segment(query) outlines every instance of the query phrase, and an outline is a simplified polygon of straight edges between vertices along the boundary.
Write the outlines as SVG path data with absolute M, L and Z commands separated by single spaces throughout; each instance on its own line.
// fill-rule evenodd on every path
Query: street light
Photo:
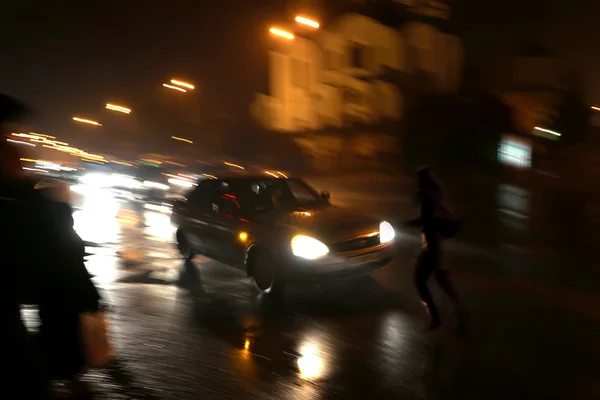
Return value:
M 595 111 L 600 111 L 600 107 L 596 106 L 592 106 L 591 109 Z
M 293 34 L 287 31 L 277 28 L 273 27 L 269 29 L 270 33 L 276 36 L 289 40 L 293 40 L 295 37 Z
M 21 141 L 12 139 L 6 139 L 7 142 L 9 142 L 17 144 L 24 145 L 32 147 L 36 147 L 36 144 Z
M 78 117 L 73 117 L 72 119 L 75 121 L 92 125 L 98 126 L 102 126 L 101 124 L 96 121 L 91 120 Z
M 236 164 L 228 162 L 224 162 L 225 165 L 233 167 L 238 169 L 245 170 L 245 168 L 243 166 Z
M 303 25 L 316 29 L 320 28 L 320 24 L 316 21 L 305 17 L 300 16 L 296 16 L 295 19 L 296 22 Z
M 163 83 L 163 85 L 166 89 L 167 88 L 174 90 L 177 90 L 185 93 L 188 91 L 179 87 L 175 86 L 165 83 Z
M 105 107 L 105 108 L 109 110 L 114 111 L 120 112 L 125 114 L 129 114 L 131 113 L 131 109 L 121 106 L 108 103 L 107 103 Z
M 175 85 L 187 88 L 187 89 L 194 90 L 195 88 L 195 86 L 189 83 L 182 81 L 174 79 L 170 79 L 172 80 L 170 82 L 174 85 Z
M 194 142 L 188 139 L 183 138 L 175 136 L 170 137 L 175 140 L 185 142 L 190 144 L 194 144 L 192 143 Z
M 34 140 L 56 139 L 56 137 L 48 135 L 31 132 L 29 134 L 23 133 L 12 133 L 12 135 L 18 137 L 22 137 Z
M 555 131 L 550 130 L 545 128 L 537 127 L 538 126 L 534 127 L 534 130 L 541 132 L 548 133 L 552 135 L 560 137 L 562 134 Z

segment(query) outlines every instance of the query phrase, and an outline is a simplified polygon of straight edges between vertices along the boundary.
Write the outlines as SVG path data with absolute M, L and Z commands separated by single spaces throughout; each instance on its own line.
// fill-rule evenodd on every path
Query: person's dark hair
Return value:
M 438 182 L 435 176 L 435 170 L 431 167 L 425 167 L 418 170 L 417 175 L 417 181 L 420 188 L 425 189 L 441 190 L 440 184 Z
M 27 116 L 31 113 L 29 107 L 13 97 L 0 93 L 0 134 L 7 134 L 10 132 L 4 132 L 5 128 L 4 124 L 23 120 Z M 5 136 L 0 136 L 0 178 L 6 179 L 8 177 L 13 178 L 22 173 L 22 168 L 20 160 L 20 152 L 16 147 L 7 142 Z
M 22 172 L 21 156 L 19 151 L 13 144 L 7 143 L 5 137 L 0 137 L 0 179 L 6 179 L 7 177 L 14 178 L 15 176 L 19 176 Z
M 27 117 L 31 112 L 30 108 L 24 103 L 10 96 L 0 93 L 0 125 L 9 122 L 15 122 L 20 121 Z

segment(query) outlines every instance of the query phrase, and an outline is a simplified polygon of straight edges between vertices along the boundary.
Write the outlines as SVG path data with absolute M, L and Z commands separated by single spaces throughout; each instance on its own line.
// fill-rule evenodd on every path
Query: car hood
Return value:
M 310 235 L 328 243 L 350 239 L 359 235 L 378 231 L 379 227 L 379 221 L 373 218 L 352 212 L 344 209 L 329 205 L 311 209 L 304 209 L 300 211 L 281 212 L 277 217 L 277 221 L 279 225 L 284 225 L 299 233 Z

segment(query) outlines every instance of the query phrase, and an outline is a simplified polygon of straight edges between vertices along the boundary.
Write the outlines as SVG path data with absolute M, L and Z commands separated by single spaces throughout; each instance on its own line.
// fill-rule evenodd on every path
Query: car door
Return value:
M 219 258 L 235 266 L 243 266 L 244 262 L 244 255 L 249 233 L 249 221 L 243 217 L 243 208 L 231 185 L 223 186 L 213 202 L 213 236 L 215 240 Z
M 212 217 L 213 219 L 212 203 L 218 188 L 218 182 L 214 180 L 205 180 L 200 182 L 196 188 L 189 196 L 187 202 L 187 220 L 184 229 L 183 229 L 194 248 L 205 254 L 214 251 L 215 245 L 211 235 Z

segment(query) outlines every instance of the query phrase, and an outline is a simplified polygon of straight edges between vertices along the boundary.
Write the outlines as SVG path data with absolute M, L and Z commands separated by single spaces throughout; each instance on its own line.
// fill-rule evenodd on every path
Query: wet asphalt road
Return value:
M 522 239 L 531 211 L 518 208 L 529 195 L 512 197 L 489 215 L 494 231 L 501 231 L 498 246 L 477 240 L 477 231 L 491 230 L 488 224 L 471 224 L 473 233 L 448 244 L 447 262 L 462 296 L 467 315 L 468 335 L 463 339 L 454 334 L 453 311 L 433 284 L 434 294 L 442 306 L 445 326 L 435 333 L 424 333 L 426 318 L 411 283 L 411 267 L 419 247 L 416 233 L 399 231 L 400 250 L 396 264 L 367 278 L 325 287 L 293 287 L 284 304 L 277 305 L 260 296 L 251 281 L 240 272 L 198 255 L 192 264 L 184 265 L 171 242 L 173 233 L 167 210 L 149 210 L 125 201 L 118 201 L 104 191 L 86 197 L 81 208 L 75 212 L 76 229 L 85 240 L 98 244 L 88 247 L 88 268 L 112 309 L 110 315 L 118 357 L 115 368 L 88 372 L 85 378 L 95 399 L 142 398 L 187 399 L 387 399 L 581 399 L 600 398 L 600 305 L 595 270 L 584 258 L 570 263 L 561 262 L 572 250 L 551 246 L 560 238 L 538 238 L 539 243 Z M 374 184 L 372 179 L 367 182 L 378 213 L 388 213 L 391 206 L 400 220 L 413 212 L 405 189 L 392 191 L 389 182 Z M 317 187 L 332 189 L 333 201 L 349 206 L 364 202 L 360 181 L 354 180 L 344 188 L 343 180 L 319 180 Z M 547 270 L 541 269 L 539 260 L 556 260 Z M 542 222 L 536 223 L 533 229 L 544 232 Z M 517 208 L 503 213 L 498 208 Z M 579 279 L 560 279 L 575 274 Z

